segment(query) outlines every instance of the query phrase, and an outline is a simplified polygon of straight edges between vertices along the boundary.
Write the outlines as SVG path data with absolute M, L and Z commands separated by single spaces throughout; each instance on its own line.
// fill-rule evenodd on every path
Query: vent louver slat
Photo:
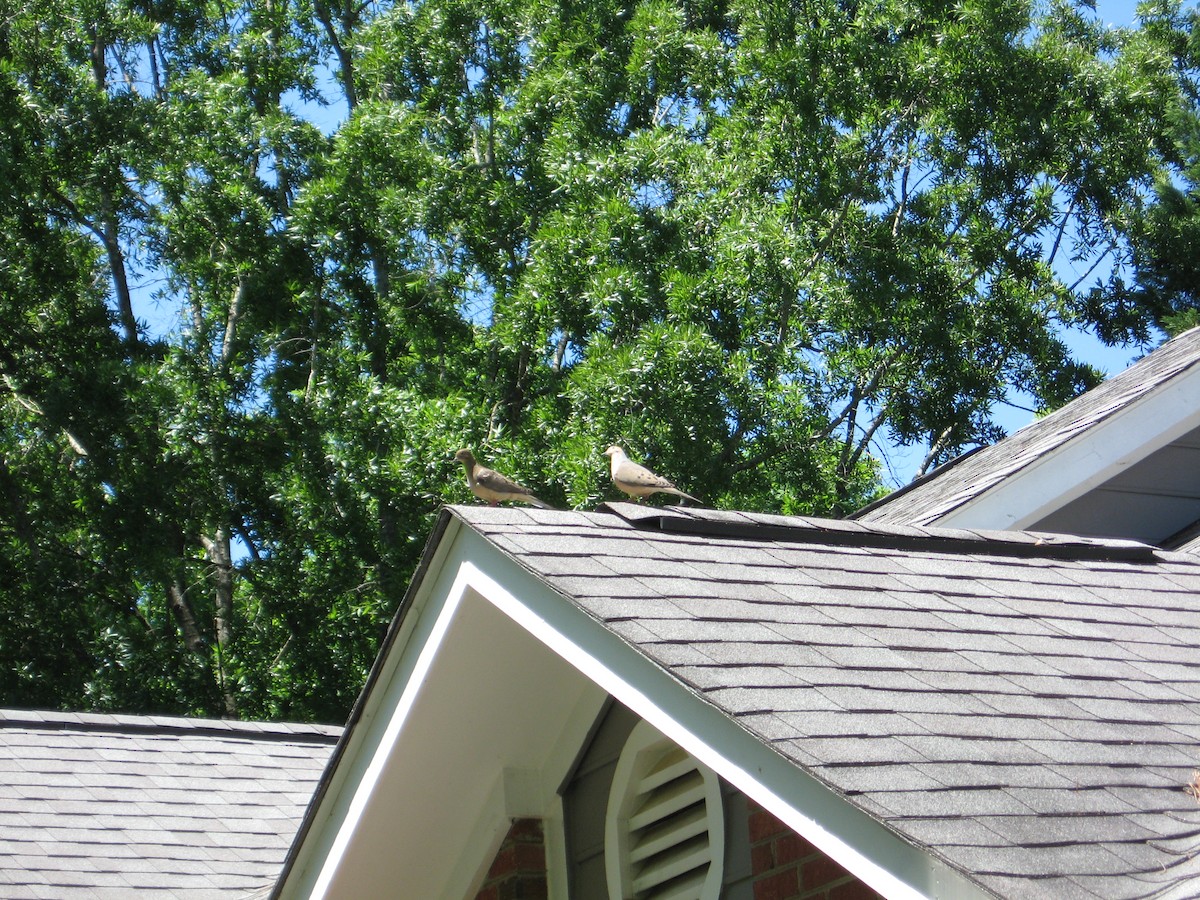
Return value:
M 647 791 L 672 781 L 696 769 L 696 763 L 680 750 L 676 749 L 665 753 L 662 759 L 657 762 L 641 779 L 639 783 L 639 789 Z
M 702 882 L 711 856 L 706 834 L 654 856 L 636 871 L 633 880 L 634 889 L 639 897 L 658 897 L 652 891 L 656 887 L 684 875 L 696 874 Z
M 668 819 L 661 824 L 648 827 L 638 833 L 630 853 L 631 862 L 640 862 L 649 857 L 693 837 L 706 833 L 708 828 L 707 811 L 702 804 L 698 804 Z
M 696 870 L 660 886 L 644 896 L 650 900 L 694 900 L 702 895 L 703 886 L 707 877 L 707 870 Z
M 644 798 L 637 813 L 630 817 L 630 829 L 638 830 L 696 803 L 704 803 L 704 786 L 702 776 L 693 769 L 690 773 L 656 789 L 649 791 L 637 791 Z
M 668 754 L 636 786 L 636 812 L 629 817 L 630 841 L 630 861 L 634 866 L 632 884 L 638 897 L 698 897 L 699 893 L 685 886 L 693 881 L 702 885 L 711 856 L 707 832 L 708 828 L 703 777 L 693 762 L 680 754 Z

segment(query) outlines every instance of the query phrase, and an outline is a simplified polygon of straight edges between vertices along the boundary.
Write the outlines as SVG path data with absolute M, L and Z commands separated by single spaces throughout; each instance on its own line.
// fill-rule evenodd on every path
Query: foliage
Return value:
M 716 506 L 828 515 L 846 513 L 881 491 L 880 443 L 924 446 L 927 467 L 1000 434 L 992 413 L 1012 389 L 1052 408 L 1097 380 L 1058 337 L 1063 326 L 1092 327 L 1109 340 L 1145 339 L 1173 313 L 1194 307 L 1194 282 L 1172 268 L 1195 242 L 1194 21 L 1164 4 L 1136 31 L 1106 31 L 1085 4 L 935 0 L 440 0 L 332 5 L 325 0 L 174 4 L 119 0 L 0 0 L 0 309 L 8 326 L 0 347 L 0 703 L 341 721 L 410 578 L 439 505 L 469 498 L 451 454 L 463 445 L 560 505 L 590 509 L 613 494 L 600 453 L 612 441 Z M 157 306 L 176 317 L 173 329 L 152 329 L 136 318 Z
M 1179 105 L 1170 110 L 1163 152 L 1173 165 L 1157 174 L 1152 203 L 1129 210 L 1127 230 L 1131 236 L 1132 284 L 1119 281 L 1109 289 L 1128 306 L 1150 314 L 1155 324 L 1172 335 L 1200 324 L 1200 106 L 1200 28 L 1200 10 L 1183 12 L 1170 5 L 1160 5 L 1148 11 L 1141 38 L 1171 57 L 1182 91 Z

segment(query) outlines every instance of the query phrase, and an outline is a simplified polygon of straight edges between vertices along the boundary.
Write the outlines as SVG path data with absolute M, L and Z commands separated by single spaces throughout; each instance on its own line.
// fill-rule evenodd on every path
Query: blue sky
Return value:
M 1136 16 L 1136 2 L 1132 0 L 1097 0 L 1096 6 L 1097 12 L 1109 24 L 1121 26 L 1133 24 Z
M 1109 376 L 1119 373 L 1143 355 L 1138 347 L 1108 347 L 1088 331 L 1073 330 L 1063 334 L 1064 338 L 1079 360 L 1096 367 Z M 881 453 L 885 461 L 883 475 L 886 482 L 897 487 L 911 480 L 925 453 L 923 448 L 900 448 L 877 445 L 876 450 Z M 1095 7 L 1097 15 L 1108 25 L 1120 27 L 1136 24 L 1137 0 L 1096 0 Z M 995 420 L 1010 433 L 1032 422 L 1035 417 L 1024 398 L 1014 397 L 1014 405 L 1001 404 L 993 412 Z

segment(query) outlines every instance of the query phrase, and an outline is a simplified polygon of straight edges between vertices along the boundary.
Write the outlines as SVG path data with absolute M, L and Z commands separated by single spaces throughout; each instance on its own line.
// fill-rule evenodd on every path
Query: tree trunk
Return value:
M 202 540 L 209 558 L 214 596 L 215 626 L 218 654 L 218 676 L 225 708 L 225 716 L 237 719 L 238 711 L 228 672 L 227 657 L 233 638 L 232 622 L 234 611 L 234 583 L 229 530 L 220 526 L 212 539 L 202 535 Z
M 205 650 L 205 644 L 190 604 L 186 597 L 182 581 L 177 575 L 170 580 L 167 586 L 167 597 L 169 606 L 180 629 L 185 647 L 190 651 L 197 654 L 203 655 Z

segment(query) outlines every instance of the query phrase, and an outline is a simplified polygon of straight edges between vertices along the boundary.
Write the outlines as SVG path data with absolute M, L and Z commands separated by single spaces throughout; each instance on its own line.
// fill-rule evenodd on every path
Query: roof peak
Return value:
M 656 507 L 617 502 L 602 504 L 597 510 L 617 516 L 638 529 L 729 538 L 795 540 L 822 544 L 952 553 L 983 553 L 1016 557 L 1085 560 L 1151 561 L 1155 558 L 1156 548 L 1136 541 L 1034 532 L 985 530 L 898 525 L 841 520 L 676 506 Z

